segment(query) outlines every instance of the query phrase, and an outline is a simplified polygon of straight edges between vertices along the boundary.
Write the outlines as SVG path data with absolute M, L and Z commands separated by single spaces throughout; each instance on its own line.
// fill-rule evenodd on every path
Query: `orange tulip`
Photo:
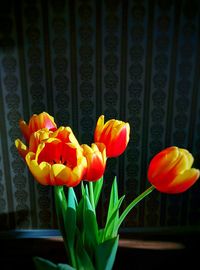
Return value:
M 98 120 L 97 123 L 95 130 L 94 137 L 94 141 L 97 142 L 105 144 L 106 148 L 106 153 L 107 157 L 116 157 L 122 154 L 125 150 L 129 141 L 130 132 L 130 128 L 129 123 L 125 123 L 125 122 L 113 119 L 112 119 L 108 121 L 104 124 L 104 115 L 101 115 Z
M 188 150 L 179 148 L 174 146 L 165 149 L 154 156 L 149 165 L 148 172 L 148 177 L 149 181 L 155 188 L 161 192 L 168 193 L 180 193 L 185 191 L 188 189 L 196 182 L 200 175 L 200 170 L 193 168 L 191 168 L 194 160 L 193 156 L 189 152 Z
M 106 164 L 106 152 L 105 145 L 103 144 L 97 143 L 93 143 L 90 148 L 89 146 L 85 144 L 81 145 L 83 149 L 83 154 L 86 158 L 87 162 L 87 170 L 85 176 L 84 175 L 85 180 L 92 181 L 96 181 L 102 177 L 104 173 Z
M 21 131 L 25 138 L 28 143 L 31 135 L 31 134 L 40 129 L 41 129 L 45 128 L 49 130 L 54 131 L 57 129 L 57 126 L 55 122 L 54 123 L 54 118 L 47 113 L 45 112 L 43 112 L 39 114 L 33 114 L 33 115 L 30 119 L 28 125 L 24 120 L 20 120 L 19 123 L 19 124 Z

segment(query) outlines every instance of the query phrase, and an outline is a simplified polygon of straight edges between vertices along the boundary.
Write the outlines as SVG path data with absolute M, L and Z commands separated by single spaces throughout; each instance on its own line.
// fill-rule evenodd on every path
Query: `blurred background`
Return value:
M 117 176 L 120 195 L 126 194 L 125 205 L 148 187 L 147 170 L 150 159 L 158 152 L 171 145 L 187 148 L 195 158 L 194 166 L 200 169 L 200 26 L 199 1 L 190 0 L 174 1 L 137 0 L 111 1 L 70 1 L 65 0 L 47 1 L 43 0 L 33 1 L 8 1 L 1 1 L 0 10 L 0 230 L 19 229 L 52 229 L 57 228 L 52 187 L 43 187 L 34 180 L 15 148 L 14 140 L 22 137 L 18 125 L 19 118 L 28 121 L 32 114 L 45 111 L 54 117 L 58 125 L 71 126 L 80 143 L 91 143 L 96 122 L 100 115 L 104 113 L 106 120 L 116 118 L 131 123 L 131 138 L 125 153 L 118 158 L 109 160 L 106 171 L 103 195 L 99 207 L 99 216 L 103 225 L 113 176 Z M 166 195 L 155 191 L 129 214 L 122 228 L 124 232 L 131 232 L 135 228 L 159 228 L 172 227 L 195 228 L 200 225 L 200 181 L 184 193 L 177 195 Z

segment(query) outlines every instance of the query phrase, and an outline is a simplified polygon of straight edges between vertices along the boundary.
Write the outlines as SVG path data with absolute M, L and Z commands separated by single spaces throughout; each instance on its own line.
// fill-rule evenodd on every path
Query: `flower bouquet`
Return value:
M 59 269 L 66 270 L 70 270 L 74 269 L 81 270 L 112 270 L 118 248 L 119 234 L 119 229 L 122 223 L 130 211 L 143 199 L 155 189 L 161 192 L 168 193 L 177 193 L 184 192 L 194 184 L 199 177 L 200 173 L 198 169 L 191 168 L 194 160 L 193 156 L 185 149 L 181 149 L 174 146 L 166 148 L 152 158 L 149 165 L 147 175 L 151 186 L 136 198 L 121 212 L 120 208 L 126 195 L 119 198 L 118 193 L 117 178 L 114 178 L 111 189 L 106 221 L 102 229 L 98 224 L 96 211 L 103 185 L 107 159 L 116 157 L 122 154 L 125 150 L 129 142 L 130 130 L 129 124 L 118 120 L 112 119 L 104 123 L 104 116 L 99 116 L 94 133 L 94 141 L 91 146 L 84 144 L 80 145 L 70 127 L 57 127 L 53 117 L 44 112 L 38 115 L 34 114 L 29 120 L 28 125 L 23 119 L 18 122 L 27 144 L 16 138 L 15 144 L 20 154 L 25 161 L 31 173 L 38 182 L 43 185 L 50 185 L 54 186 L 55 203 L 58 221 L 58 225 L 63 238 L 66 250 L 67 256 L 66 260 L 68 264 L 56 264 L 48 260 L 38 257 L 34 257 L 36 269 L 41 270 Z M 73 188 L 80 184 L 81 195 L 79 200 Z

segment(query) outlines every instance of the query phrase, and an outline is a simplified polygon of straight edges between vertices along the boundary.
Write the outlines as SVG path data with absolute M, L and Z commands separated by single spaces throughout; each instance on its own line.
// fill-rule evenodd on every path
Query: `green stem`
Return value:
M 127 215 L 135 205 L 136 205 L 143 199 L 152 192 L 155 188 L 154 186 L 151 186 L 147 189 L 141 194 L 132 201 L 126 208 L 121 215 L 119 219 L 118 224 L 116 229 L 116 233 L 117 232 L 120 226 L 124 220 Z
M 94 197 L 93 182 L 90 181 L 89 183 L 89 187 L 90 199 L 91 204 L 94 210 L 95 213 L 95 208 Z

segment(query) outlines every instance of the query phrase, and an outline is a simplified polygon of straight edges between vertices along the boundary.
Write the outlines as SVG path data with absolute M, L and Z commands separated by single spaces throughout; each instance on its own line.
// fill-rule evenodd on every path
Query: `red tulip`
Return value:
M 188 150 L 180 148 L 173 146 L 163 150 L 153 157 L 149 165 L 148 172 L 148 179 L 153 186 L 158 190 L 165 193 L 180 193 L 185 191 L 188 189 L 196 182 L 200 175 L 200 171 L 197 169 L 191 168 L 193 163 L 194 159 L 192 155 Z
M 87 169 L 84 179 L 90 181 L 96 181 L 102 177 L 104 173 L 106 164 L 106 152 L 105 145 L 103 144 L 97 143 L 93 143 L 90 148 L 89 146 L 85 144 L 81 145 L 83 149 L 83 154 L 86 158 L 87 162 Z
M 94 135 L 94 141 L 97 142 L 105 144 L 106 148 L 106 153 L 107 157 L 116 157 L 122 154 L 125 150 L 129 141 L 130 132 L 130 128 L 129 123 L 125 123 L 125 122 L 113 119 L 112 119 L 108 121 L 104 124 L 104 115 L 102 115 L 98 119 Z
M 34 114 L 30 119 L 28 125 L 24 120 L 20 120 L 19 123 L 19 124 L 21 131 L 25 138 L 28 143 L 30 138 L 30 137 L 32 133 L 36 132 L 37 130 L 45 128 L 49 130 L 54 131 L 57 129 L 57 126 L 55 122 L 54 123 L 54 118 L 47 113 L 45 112 L 43 112 L 39 114 Z

